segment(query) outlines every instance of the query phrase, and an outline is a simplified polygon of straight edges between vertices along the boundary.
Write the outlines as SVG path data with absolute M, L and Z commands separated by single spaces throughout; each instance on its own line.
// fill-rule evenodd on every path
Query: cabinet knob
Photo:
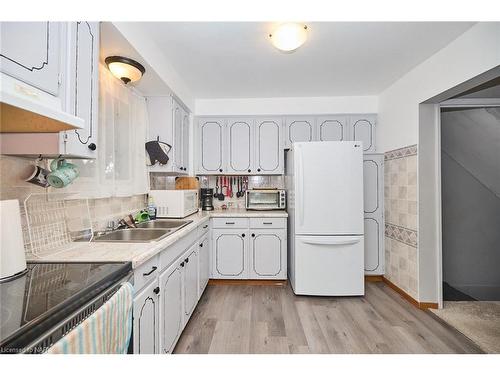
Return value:
M 256 170 L 259 172 L 262 170 L 259 168 Z
M 245 234 L 243 232 L 242 237 L 245 237 Z
M 160 290 L 160 289 L 161 288 L 158 287 L 154 288 L 153 292 L 156 294 L 159 294 Z
M 251 171 L 251 169 L 248 169 L 249 174 Z
M 201 243 L 200 242 L 199 247 L 203 247 L 203 243 Z
M 88 146 L 89 149 L 93 151 L 95 151 L 97 147 L 95 143 L 90 143 Z
M 188 263 L 189 262 L 189 258 L 186 258 L 185 261 L 185 263 Z
M 255 234 L 253 233 L 250 235 L 253 237 L 255 237 Z
M 182 267 L 184 267 L 184 262 L 181 262 L 180 265 Z

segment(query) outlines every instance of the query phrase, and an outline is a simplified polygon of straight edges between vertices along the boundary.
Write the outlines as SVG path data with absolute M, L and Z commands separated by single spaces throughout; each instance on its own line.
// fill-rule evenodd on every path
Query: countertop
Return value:
M 134 269 L 196 229 L 202 224 L 206 222 L 212 217 L 278 217 L 285 218 L 289 215 L 284 211 L 248 211 L 245 209 L 229 209 L 225 210 L 200 211 L 183 219 L 188 220 L 193 220 L 190 224 L 159 241 L 146 243 L 127 243 L 105 242 L 74 242 L 67 248 L 62 249 L 56 253 L 39 257 L 35 256 L 31 254 L 27 254 L 27 261 L 34 262 L 131 262 Z

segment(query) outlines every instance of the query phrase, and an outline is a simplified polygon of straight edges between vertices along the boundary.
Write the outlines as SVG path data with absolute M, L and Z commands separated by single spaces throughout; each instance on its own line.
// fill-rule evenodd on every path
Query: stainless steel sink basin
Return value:
M 180 220 L 160 219 L 156 219 L 158 220 L 154 220 L 141 223 L 137 224 L 137 228 L 160 228 L 175 229 L 177 230 L 187 225 L 193 221 L 184 220 Z
M 124 229 L 118 230 L 94 237 L 93 241 L 102 242 L 152 242 L 161 239 L 174 232 L 174 230 L 164 229 L 139 229 L 134 228 L 130 229 Z

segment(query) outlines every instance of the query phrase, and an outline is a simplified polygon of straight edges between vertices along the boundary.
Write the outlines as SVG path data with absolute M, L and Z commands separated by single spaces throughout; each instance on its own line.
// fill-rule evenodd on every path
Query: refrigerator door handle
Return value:
M 297 238 L 304 243 L 308 244 L 325 245 L 349 245 L 358 243 L 362 240 L 363 236 L 301 236 Z
M 299 213 L 300 225 L 303 225 L 304 217 L 304 200 L 303 193 L 304 189 L 303 166 L 302 152 L 300 145 L 297 148 L 298 173 L 298 177 L 297 177 L 299 184 L 298 199 L 300 203 L 299 209 Z

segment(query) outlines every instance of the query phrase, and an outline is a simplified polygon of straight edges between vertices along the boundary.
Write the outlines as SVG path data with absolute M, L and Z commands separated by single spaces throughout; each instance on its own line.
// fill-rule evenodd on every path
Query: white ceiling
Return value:
M 267 36 L 273 28 L 273 23 L 255 22 L 145 22 L 140 24 L 183 79 L 196 98 L 281 97 L 375 95 L 381 92 L 401 76 L 451 42 L 474 24 L 470 22 L 440 22 L 402 23 L 379 22 L 363 23 L 359 22 L 345 23 L 333 22 L 309 23 L 308 41 L 293 54 L 285 54 L 275 49 L 270 43 Z

